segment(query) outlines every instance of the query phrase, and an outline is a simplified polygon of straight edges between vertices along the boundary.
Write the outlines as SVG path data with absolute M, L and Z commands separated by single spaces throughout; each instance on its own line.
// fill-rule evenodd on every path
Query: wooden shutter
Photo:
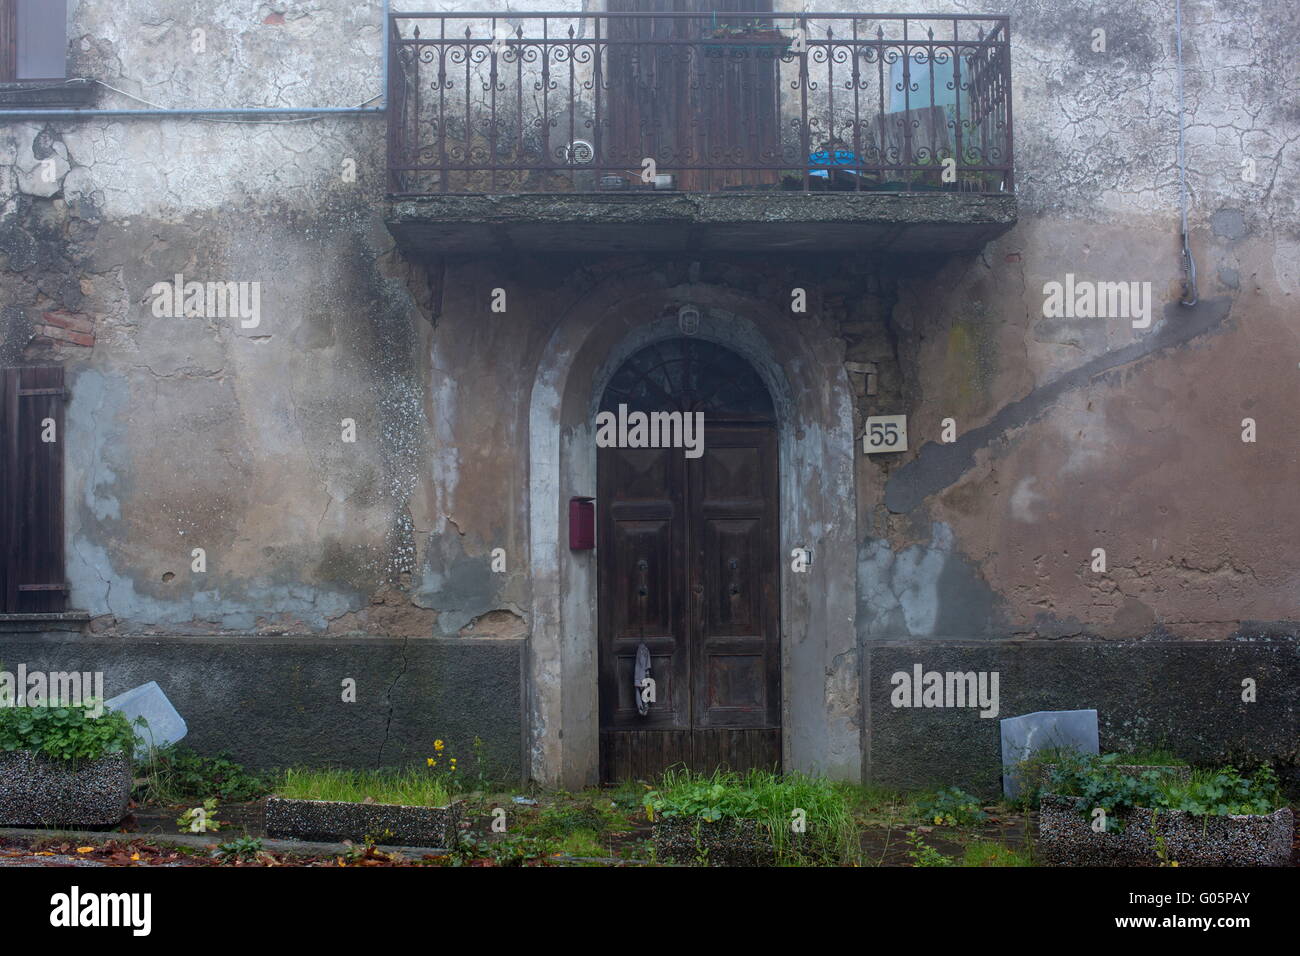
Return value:
M 17 0 L 0 0 L 0 82 L 8 82 L 16 79 L 17 61 L 17 23 L 16 16 Z
M 16 80 L 66 79 L 67 59 L 67 21 L 66 0 L 9 0 L 17 6 L 17 32 Z
M 63 516 L 64 376 L 62 367 L 4 369 L 0 398 L 0 475 L 3 479 L 3 513 L 0 524 L 4 558 L 2 610 L 9 613 L 61 612 L 67 607 L 63 541 Z M 41 440 L 52 420 L 54 441 Z
M 780 154 L 779 137 L 778 72 L 776 48 L 752 51 L 740 58 L 704 56 L 690 109 L 697 119 L 690 129 L 696 155 L 712 159 L 711 166 L 727 156 L 739 165 L 751 166 L 778 163 Z M 693 191 L 751 187 L 760 184 L 775 184 L 780 176 L 777 170 L 733 169 L 685 177 L 682 188 Z M 771 12 L 772 0 L 691 0 L 690 8 L 716 14 L 707 26 L 702 22 L 698 25 L 706 30 L 715 26 L 744 26 L 751 17 L 722 15 L 740 12 Z M 772 26 L 772 20 L 761 25 Z
M 725 25 L 742 26 L 746 17 L 723 17 L 725 13 L 771 11 L 771 0 L 609 0 L 608 11 L 646 13 L 645 18 L 614 19 L 609 23 L 608 84 L 608 136 L 604 160 L 637 172 L 644 157 L 655 157 L 659 170 L 676 174 L 678 190 L 696 192 L 777 182 L 777 170 L 703 170 L 698 168 L 723 166 L 729 160 L 740 165 L 776 164 L 778 156 L 777 62 L 772 58 L 708 58 L 706 46 L 696 45 L 688 57 L 683 49 L 662 44 L 667 40 L 700 42 L 708 30 Z M 710 17 L 686 20 L 654 17 L 655 12 L 706 12 Z
M 607 64 L 609 134 L 605 148 L 605 161 L 626 167 L 627 172 L 639 171 L 644 157 L 653 157 L 668 170 L 672 165 L 671 159 L 679 154 L 679 68 L 673 64 L 670 49 L 660 44 L 678 36 L 685 27 L 682 23 L 648 14 L 674 10 L 674 0 L 608 0 L 609 12 L 646 13 L 646 18 L 613 18 L 608 23 L 609 50 Z

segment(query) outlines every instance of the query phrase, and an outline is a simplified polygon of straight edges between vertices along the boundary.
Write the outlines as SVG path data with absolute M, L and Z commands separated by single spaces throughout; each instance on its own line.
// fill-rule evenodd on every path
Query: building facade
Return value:
M 0 663 L 104 672 L 109 694 L 156 679 L 190 723 L 190 743 L 257 763 L 397 764 L 424 758 L 434 737 L 482 750 L 503 774 L 573 787 L 685 764 L 777 765 L 886 784 L 996 783 L 1000 718 L 1042 709 L 1097 708 L 1106 746 L 1166 746 L 1187 757 L 1297 754 L 1300 675 L 1296 391 L 1300 367 L 1300 76 L 1282 2 L 975 5 L 916 0 L 892 17 L 847 4 L 544 3 L 411 13 L 425 4 L 161 2 L 2 3 L 8 46 L 0 90 L 0 361 L 5 369 L 5 584 Z M 911 693 L 927 673 L 969 675 L 996 700 Z M 627 425 L 632 413 L 663 414 L 665 442 L 641 441 Z M 698 413 L 703 447 L 686 440 Z M 624 427 L 601 435 L 605 411 Z

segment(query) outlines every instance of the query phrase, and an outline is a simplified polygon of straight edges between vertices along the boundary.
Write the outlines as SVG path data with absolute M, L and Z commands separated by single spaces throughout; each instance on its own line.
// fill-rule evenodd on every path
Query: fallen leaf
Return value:
M 96 848 L 92 846 L 77 847 L 77 853 L 81 854 L 85 854 L 93 852 Z

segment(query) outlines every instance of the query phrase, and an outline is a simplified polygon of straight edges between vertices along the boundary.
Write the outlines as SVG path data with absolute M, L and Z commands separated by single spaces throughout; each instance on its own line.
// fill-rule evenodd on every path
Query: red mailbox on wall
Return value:
M 594 550 L 595 540 L 595 518 L 593 498 L 576 496 L 569 500 L 569 545 L 571 550 Z

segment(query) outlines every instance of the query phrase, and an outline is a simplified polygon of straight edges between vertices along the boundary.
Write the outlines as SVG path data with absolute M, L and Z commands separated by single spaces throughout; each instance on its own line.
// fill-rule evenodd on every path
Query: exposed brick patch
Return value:
M 47 326 L 54 326 L 93 337 L 94 329 L 94 323 L 93 318 L 64 311 L 51 311 L 42 314 L 42 319 Z
M 93 348 L 96 341 L 93 316 L 60 310 L 41 312 L 39 320 L 32 323 L 32 334 L 26 349 L 27 357 L 63 352 L 71 348 Z

